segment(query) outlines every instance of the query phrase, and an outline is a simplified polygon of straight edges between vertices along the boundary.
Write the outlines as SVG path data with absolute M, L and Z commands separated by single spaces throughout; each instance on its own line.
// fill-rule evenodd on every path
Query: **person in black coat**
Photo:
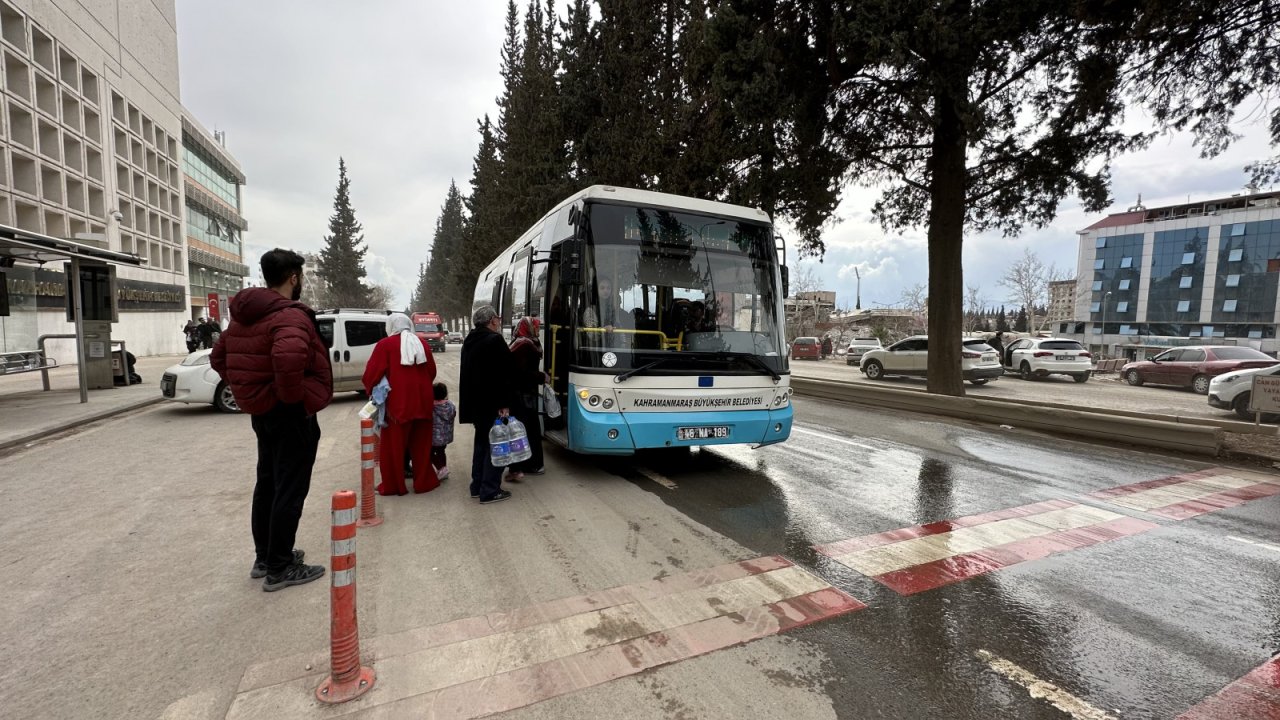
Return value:
M 501 319 L 492 306 L 483 306 L 473 313 L 473 328 L 464 341 L 460 358 L 459 405 L 459 420 L 474 427 L 471 496 L 486 504 L 511 498 L 511 493 L 501 489 L 502 468 L 492 465 L 488 437 L 496 417 L 508 417 L 517 400 L 517 395 L 513 380 L 516 374 L 514 358 L 500 332 Z
M 215 329 L 213 323 L 206 318 L 201 318 L 198 325 L 197 330 L 201 343 L 201 347 L 207 349 L 213 347 L 213 336 Z

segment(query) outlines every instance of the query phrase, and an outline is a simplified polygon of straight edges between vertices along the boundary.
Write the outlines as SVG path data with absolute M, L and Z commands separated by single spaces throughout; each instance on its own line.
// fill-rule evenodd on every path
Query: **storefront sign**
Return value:
M 12 309 L 29 308 L 33 305 L 37 309 L 64 309 L 67 304 L 67 288 L 64 273 L 59 271 L 15 267 L 7 270 L 4 275 Z M 118 309 L 122 311 L 181 311 L 187 309 L 187 293 L 184 286 L 124 279 L 116 279 Z

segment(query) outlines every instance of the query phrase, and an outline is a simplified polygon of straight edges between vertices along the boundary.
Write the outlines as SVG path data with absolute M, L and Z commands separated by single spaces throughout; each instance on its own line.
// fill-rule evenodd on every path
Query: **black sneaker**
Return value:
M 481 496 L 477 493 L 471 493 L 470 496 L 471 499 L 479 499 L 480 497 Z
M 300 563 L 293 563 L 278 575 L 269 575 L 264 579 L 263 590 L 267 592 L 273 592 L 291 586 L 305 584 L 318 579 L 325 574 L 325 568 L 320 565 L 307 565 Z
M 487 504 L 499 502 L 508 499 L 512 497 L 512 492 L 501 490 L 489 497 L 480 499 L 480 504 Z
M 545 474 L 545 470 L 544 466 L 534 470 L 525 471 L 525 474 L 532 475 L 541 475 Z
M 255 562 L 251 570 L 250 575 L 251 579 L 260 579 L 266 577 L 268 570 L 266 563 L 262 562 Z M 304 559 L 305 553 L 302 549 L 294 549 L 293 554 L 293 563 L 299 563 Z

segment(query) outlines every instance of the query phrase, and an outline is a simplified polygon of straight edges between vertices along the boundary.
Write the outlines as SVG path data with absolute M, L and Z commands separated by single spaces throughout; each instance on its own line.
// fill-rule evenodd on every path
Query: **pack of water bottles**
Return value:
M 495 467 L 503 467 L 529 459 L 532 454 L 525 425 L 513 417 L 502 418 L 498 417 L 489 432 L 489 437 L 491 461 Z

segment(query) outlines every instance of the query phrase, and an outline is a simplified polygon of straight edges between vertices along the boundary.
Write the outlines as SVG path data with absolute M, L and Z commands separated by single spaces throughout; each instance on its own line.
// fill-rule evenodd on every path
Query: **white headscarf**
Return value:
M 389 315 L 387 322 L 387 330 L 388 336 L 400 334 L 401 358 L 401 364 L 408 366 L 425 363 L 427 360 L 422 341 L 413 331 L 413 325 L 409 317 L 401 313 Z

